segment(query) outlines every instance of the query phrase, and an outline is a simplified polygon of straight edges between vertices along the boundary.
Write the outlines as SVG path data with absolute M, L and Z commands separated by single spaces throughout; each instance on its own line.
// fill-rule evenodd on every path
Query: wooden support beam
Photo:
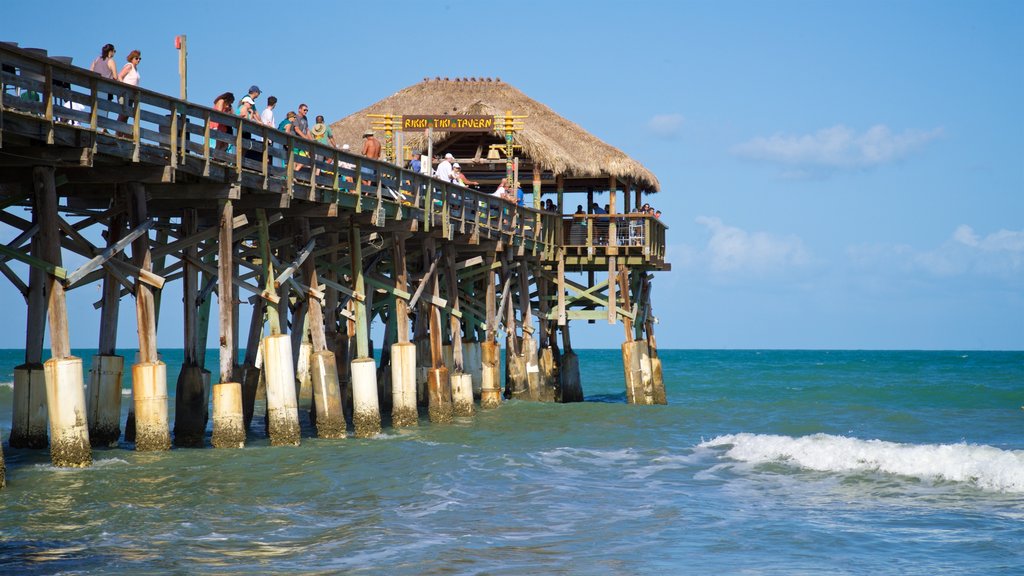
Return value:
M 302 265 L 312 252 L 315 245 L 315 239 L 310 238 L 305 245 L 299 252 L 294 260 L 285 268 L 282 271 L 274 281 L 275 288 L 279 288 L 281 284 L 288 280 Z M 304 219 L 307 229 L 308 227 L 308 219 Z
M 349 236 L 351 266 L 353 273 L 353 291 L 360 293 L 365 293 L 365 283 L 363 275 L 363 262 L 361 244 L 360 226 L 354 225 L 350 227 Z M 369 351 L 368 322 L 366 306 L 364 302 L 355 301 L 355 314 L 356 358 L 369 358 Z
M 39 224 L 40 260 L 47 266 L 39 268 L 49 272 L 46 282 L 47 306 L 50 331 L 51 357 L 59 360 L 67 358 L 71 355 L 66 302 L 63 284 L 59 281 L 60 277 L 53 273 L 57 270 L 61 270 L 61 257 L 58 208 L 53 168 L 38 166 L 33 169 L 33 173 L 36 196 L 36 209 L 40 214 Z
M 315 258 L 303 258 L 303 275 L 307 280 L 311 289 L 310 296 L 307 300 L 307 318 L 309 327 L 310 337 L 313 352 L 319 352 L 327 350 L 327 342 L 322 309 L 320 300 L 313 296 L 319 289 L 315 262 Z M 309 224 L 308 218 L 301 218 L 299 223 L 303 238 L 310 250 L 315 243 Z
M 219 339 L 219 359 L 220 383 L 235 382 L 234 369 L 237 362 L 235 340 L 234 246 L 233 232 L 235 227 L 234 208 L 231 200 L 226 200 L 221 203 L 218 221 L 218 267 L 217 271 L 218 287 Z
M 142 235 L 147 233 L 152 227 L 154 223 L 153 219 L 148 219 L 139 226 L 130 231 L 128 235 L 111 244 L 105 249 L 90 260 L 69 274 L 65 280 L 65 284 L 68 288 L 73 287 L 76 283 L 80 281 L 88 274 L 108 261 L 127 247 Z
M 432 253 L 428 255 L 426 246 L 433 248 L 434 242 L 431 240 L 425 243 L 424 253 L 425 257 L 430 259 L 431 263 L 427 272 L 420 281 L 416 291 L 409 303 L 410 308 L 415 306 L 422 294 L 428 282 L 432 280 L 436 271 L 438 260 Z
M 279 301 L 273 286 L 274 272 L 269 235 L 269 223 L 264 209 L 257 209 L 259 243 L 261 250 L 261 257 L 263 268 L 264 289 L 261 294 L 262 298 L 267 301 L 266 309 L 267 321 L 271 336 L 281 334 L 281 327 Z
M 183 251 L 182 258 L 185 262 L 182 275 L 183 309 L 184 339 L 184 365 L 199 366 L 198 308 L 199 304 L 199 271 L 197 266 L 188 263 L 187 260 L 196 259 L 196 250 L 194 246 L 190 246 Z M 194 233 L 198 226 L 198 212 L 194 209 L 184 209 L 182 216 L 182 229 L 184 234 Z
M 431 368 L 436 370 L 443 367 L 442 348 L 441 310 L 435 306 L 429 309 L 429 327 L 428 332 L 431 354 Z M 424 280 L 430 279 L 432 284 L 432 291 L 435 295 L 439 290 L 439 284 L 437 276 L 434 272 L 437 264 L 435 238 L 427 237 L 424 241 L 424 247 L 423 254 L 425 259 L 432 260 L 429 272 L 424 276 Z M 431 204 L 429 196 L 426 203 Z M 426 285 L 421 282 L 421 287 Z
M 455 373 L 462 373 L 464 366 L 462 348 L 462 328 L 459 318 L 460 314 L 458 281 L 455 271 L 455 252 L 453 244 L 449 242 L 444 245 L 444 251 L 447 269 L 446 274 L 448 289 L 448 298 L 452 303 L 452 313 L 449 320 L 452 344 L 454 369 Z
M 139 361 L 143 363 L 152 363 L 158 361 L 156 338 L 156 316 L 154 295 L 151 286 L 142 280 L 145 272 L 151 271 L 152 263 L 148 234 L 143 234 L 136 239 L 132 246 L 133 264 L 141 271 L 135 283 L 136 315 L 139 339 Z M 131 204 L 131 227 L 136 228 L 148 219 L 144 184 L 139 183 L 127 183 Z
M 405 237 L 396 233 L 392 235 L 394 288 L 397 296 L 397 291 L 408 292 L 408 272 L 406 258 L 406 250 Z M 410 303 L 402 298 L 394 298 L 395 308 L 392 312 L 395 318 L 396 339 L 398 343 L 404 344 L 408 343 L 410 330 L 409 321 L 409 314 Z
M 486 342 L 495 342 L 497 337 L 497 327 L 498 321 L 496 305 L 495 282 L 495 267 L 496 253 L 492 251 L 487 253 L 486 259 L 487 263 L 484 283 L 485 289 L 485 308 Z

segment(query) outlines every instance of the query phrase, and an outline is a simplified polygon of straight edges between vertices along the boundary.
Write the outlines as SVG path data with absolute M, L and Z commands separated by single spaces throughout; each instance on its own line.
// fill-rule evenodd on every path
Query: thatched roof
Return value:
M 349 143 L 356 153 L 361 149 L 363 132 L 371 126 L 370 114 L 423 115 L 489 115 L 502 116 L 509 111 L 514 115 L 525 115 L 524 128 L 514 134 L 514 143 L 522 147 L 518 153 L 522 161 L 538 164 L 545 172 L 566 177 L 568 188 L 569 180 L 607 181 L 608 176 L 614 176 L 622 181 L 631 180 L 633 187 L 652 192 L 659 190 L 657 177 L 641 164 L 618 149 L 600 140 L 575 123 L 560 116 L 547 106 L 530 98 L 514 87 L 497 79 L 483 78 L 479 79 L 427 79 L 331 124 L 337 144 Z M 425 134 L 418 132 L 405 132 L 405 143 L 415 150 L 426 151 Z M 445 152 L 445 142 L 454 139 L 457 133 L 434 132 L 434 155 Z M 504 140 L 504 132 L 499 129 L 493 137 L 495 142 Z

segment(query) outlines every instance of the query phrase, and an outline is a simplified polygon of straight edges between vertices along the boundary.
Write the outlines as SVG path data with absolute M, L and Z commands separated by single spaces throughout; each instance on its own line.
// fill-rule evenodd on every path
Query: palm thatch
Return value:
M 610 175 L 622 181 L 630 180 L 635 188 L 651 193 L 659 190 L 659 182 L 653 173 L 618 149 L 600 140 L 576 124 L 558 115 L 547 106 L 528 97 L 516 88 L 497 79 L 436 79 L 422 81 L 331 124 L 336 143 L 351 143 L 356 152 L 360 149 L 363 132 L 372 126 L 368 114 L 445 115 L 488 115 L 503 116 L 506 112 L 526 116 L 523 129 L 514 133 L 514 144 L 521 146 L 519 154 L 524 162 L 533 163 L 554 175 L 563 175 L 568 187 L 570 180 L 606 181 Z M 406 132 L 404 142 L 415 150 L 427 151 L 426 136 L 420 132 Z M 433 134 L 435 156 L 445 151 L 445 143 L 459 134 L 439 132 Z M 499 128 L 494 136 L 494 142 L 503 141 L 506 134 Z

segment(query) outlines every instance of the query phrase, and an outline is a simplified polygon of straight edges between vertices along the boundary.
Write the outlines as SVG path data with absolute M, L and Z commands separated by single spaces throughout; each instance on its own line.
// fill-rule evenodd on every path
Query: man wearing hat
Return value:
M 370 159 L 379 160 L 381 152 L 381 144 L 372 130 L 368 129 L 363 134 L 364 142 L 362 152 L 363 155 Z
M 240 100 L 238 108 L 238 114 L 243 117 L 249 120 L 262 123 L 256 107 L 255 100 L 262 93 L 258 86 L 254 85 L 249 88 L 247 95 Z
M 434 174 L 434 177 L 446 182 L 450 182 L 453 171 L 453 163 L 455 159 L 451 153 L 446 153 L 442 162 L 438 166 Z

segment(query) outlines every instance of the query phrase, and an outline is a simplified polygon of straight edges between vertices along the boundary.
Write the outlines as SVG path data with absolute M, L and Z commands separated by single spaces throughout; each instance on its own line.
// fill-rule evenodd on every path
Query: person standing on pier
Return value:
M 435 178 L 445 181 L 450 181 L 452 176 L 453 168 L 452 164 L 456 158 L 450 153 L 446 153 L 442 162 L 438 166 L 434 174 Z
M 126 63 L 122 68 L 117 78 L 122 82 L 131 86 L 138 86 L 141 78 L 137 70 L 137 66 L 141 61 L 141 54 L 139 50 L 132 50 L 129 54 Z M 118 122 L 126 122 L 128 118 L 128 110 L 134 107 L 134 102 L 123 96 L 121 103 L 125 110 L 118 116 Z M 113 65 L 112 57 L 109 62 Z
M 276 96 L 270 96 L 267 101 L 267 105 L 261 113 L 260 116 L 260 120 L 265 126 L 276 127 L 277 123 L 274 114 L 274 109 L 278 101 Z
M 114 45 L 108 43 L 102 47 L 100 56 L 94 60 L 89 69 L 107 79 L 113 79 L 117 77 L 116 67 L 113 58 L 116 51 Z
M 381 143 L 375 136 L 374 132 L 371 130 L 366 130 L 363 135 L 364 139 L 364 143 L 362 153 L 365 157 L 375 160 L 379 160 L 381 152 Z

